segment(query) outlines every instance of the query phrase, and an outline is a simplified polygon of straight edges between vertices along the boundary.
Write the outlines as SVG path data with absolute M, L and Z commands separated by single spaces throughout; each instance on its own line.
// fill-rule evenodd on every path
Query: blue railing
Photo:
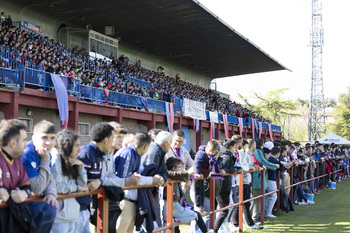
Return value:
M 125 107 L 129 107 L 138 109 L 142 109 L 144 107 L 140 96 L 136 96 L 113 91 L 108 91 L 108 99 L 104 89 L 84 85 L 80 85 L 80 80 L 64 76 L 60 76 L 67 89 L 68 92 L 77 96 L 82 100 L 87 100 L 95 103 L 104 104 L 110 104 Z M 0 84 L 17 86 L 19 83 L 23 88 L 27 85 L 37 86 L 43 88 L 43 91 L 54 91 L 54 86 L 51 79 L 50 73 L 45 72 L 34 69 L 21 67 L 18 63 L 19 68 L 16 70 L 4 68 L 0 68 Z M 160 100 L 151 99 L 147 99 L 147 104 L 150 111 L 159 111 L 165 113 L 165 102 Z M 181 99 L 175 97 L 174 112 L 181 112 Z M 233 116 L 228 116 L 228 123 L 238 125 L 238 118 Z M 245 118 L 242 125 L 251 125 L 251 118 Z M 272 131 L 281 131 L 281 126 L 272 125 Z M 263 123 L 263 129 L 268 129 L 268 124 Z M 222 114 L 218 114 L 219 121 L 222 121 Z M 207 120 L 209 120 L 209 112 L 206 111 Z
M 0 67 L 0 84 L 3 85 L 17 86 L 20 75 L 20 74 L 19 70 L 15 70 L 6 68 Z
M 21 56 L 14 51 L 11 50 L 1 45 L 0 46 L 0 53 L 4 55 L 9 58 L 13 59 L 14 60 L 18 63 L 22 65 L 23 67 L 32 68 L 38 68 L 38 66 L 30 61 L 21 57 Z

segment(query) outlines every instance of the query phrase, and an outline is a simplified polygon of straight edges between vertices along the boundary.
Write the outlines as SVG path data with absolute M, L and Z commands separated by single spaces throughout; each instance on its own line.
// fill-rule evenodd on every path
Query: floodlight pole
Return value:
M 325 111 L 324 90 L 323 83 L 322 60 L 322 47 L 324 43 L 324 32 L 322 26 L 322 0 L 312 0 L 312 23 L 311 36 L 312 58 L 312 65 L 311 88 L 311 96 L 309 106 L 308 131 L 308 137 L 309 141 L 315 140 L 320 137 L 320 133 L 325 133 L 326 130 L 325 125 Z

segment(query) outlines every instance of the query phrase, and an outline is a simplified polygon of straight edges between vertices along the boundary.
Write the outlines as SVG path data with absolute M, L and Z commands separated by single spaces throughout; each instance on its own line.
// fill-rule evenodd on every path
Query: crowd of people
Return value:
M 104 187 L 109 201 L 109 211 L 108 232 L 113 233 L 150 232 L 166 223 L 167 203 L 166 191 L 161 191 L 169 179 L 182 181 L 174 185 L 173 198 L 173 218 L 182 223 L 191 222 L 191 232 L 230 232 L 238 227 L 238 208 L 228 209 L 220 212 L 215 219 L 214 229 L 209 229 L 208 216 L 201 217 L 209 212 L 210 180 L 215 180 L 215 197 L 218 207 L 222 208 L 237 202 L 239 187 L 243 187 L 243 200 L 260 195 L 262 191 L 271 192 L 277 189 L 276 182 L 281 182 L 280 193 L 282 210 L 293 211 L 293 204 L 302 205 L 315 203 L 305 197 L 305 193 L 316 192 L 318 183 L 314 180 L 311 186 L 299 184 L 293 188 L 294 203 L 289 200 L 290 188 L 285 188 L 292 178 L 294 184 L 303 179 L 321 174 L 323 163 L 328 175 L 327 179 L 331 180 L 330 172 L 335 169 L 336 160 L 340 163 L 345 175 L 347 171 L 349 148 L 336 145 L 306 144 L 304 148 L 297 142 L 275 140 L 266 142 L 262 139 L 245 139 L 237 135 L 221 140 L 211 140 L 205 145 L 200 146 L 193 158 L 182 145 L 185 137 L 184 131 L 176 130 L 173 134 L 160 129 L 153 129 L 147 132 L 132 134 L 123 126 L 115 122 L 100 122 L 93 126 L 90 134 L 91 142 L 81 146 L 79 135 L 70 130 L 65 129 L 57 133 L 53 124 L 45 119 L 34 126 L 32 140 L 28 140 L 25 126 L 19 119 L 1 120 L 0 127 L 0 202 L 7 202 L 8 208 L 0 208 L 0 232 L 90 232 L 90 223 L 96 225 L 97 219 L 97 195 L 87 195 L 75 198 L 66 198 L 57 200 L 57 194 L 84 193 Z M 249 201 L 242 206 L 247 228 L 262 230 L 258 213 L 263 210 L 266 218 L 276 218 L 273 211 L 278 194 L 274 193 L 265 197 L 265 208 L 260 210 L 260 199 L 255 199 L 251 209 Z M 43 195 L 42 201 L 26 204 L 26 200 L 33 195 L 38 196 Z M 153 185 L 155 188 L 128 189 L 123 192 L 123 188 L 137 185 Z M 260 171 L 266 169 L 264 186 L 261 185 Z M 193 206 L 189 205 L 185 197 L 186 189 L 190 194 Z M 239 186 L 236 175 L 243 173 L 243 185 Z M 316 169 L 316 161 L 327 161 L 320 164 L 320 169 Z M 288 175 L 293 169 L 293 176 Z
M 0 45 L 10 50 L 9 56 L 14 62 L 10 64 L 4 60 L 0 62 L 1 67 L 17 69 L 19 63 L 28 68 L 32 64 L 38 70 L 70 77 L 73 80 L 78 79 L 84 85 L 106 89 L 113 91 L 171 102 L 176 97 L 181 98 L 185 98 L 206 103 L 206 110 L 211 111 L 215 111 L 233 116 L 245 118 L 251 117 L 257 119 L 262 122 L 270 122 L 262 116 L 244 107 L 240 104 L 225 97 L 221 96 L 213 90 L 201 87 L 185 81 L 181 79 L 179 73 L 175 77 L 171 77 L 165 74 L 164 68 L 153 71 L 147 69 L 141 66 L 141 60 L 132 65 L 128 58 L 123 55 L 117 59 L 113 58 L 111 62 L 100 59 L 91 59 L 86 52 L 74 50 L 78 55 L 64 48 L 64 43 L 55 43 L 54 41 L 34 33 L 27 30 L 22 31 L 18 28 L 7 23 L 0 24 Z M 135 79 L 142 80 L 150 83 L 150 88 L 136 82 Z

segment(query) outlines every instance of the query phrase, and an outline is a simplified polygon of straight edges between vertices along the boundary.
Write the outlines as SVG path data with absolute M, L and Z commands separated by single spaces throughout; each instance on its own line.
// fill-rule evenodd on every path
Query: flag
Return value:
M 271 124 L 268 124 L 269 133 L 270 137 L 270 139 L 273 143 L 274 140 L 272 134 Z
M 209 135 L 209 140 L 215 139 L 215 123 L 214 122 L 210 122 Z
M 196 119 L 193 118 L 193 131 L 196 132 Z
M 174 119 L 174 114 L 173 103 L 166 102 L 165 104 L 166 108 L 166 113 L 168 128 L 170 133 L 172 133 L 173 129 Z
M 259 122 L 259 139 L 261 137 L 262 131 L 262 122 Z
M 103 88 L 106 97 L 105 102 L 102 102 L 106 105 L 109 105 L 108 97 L 109 97 L 110 90 L 105 88 L 104 90 Z
M 227 116 L 226 114 L 222 114 L 224 127 L 225 135 L 226 138 L 230 138 L 229 133 L 228 125 Z
M 147 97 L 143 97 L 142 95 L 141 100 L 141 101 L 146 111 L 149 111 L 148 106 L 148 102 Z
M 60 118 L 61 128 L 67 128 L 68 124 L 68 116 L 69 112 L 68 103 L 68 95 L 66 87 L 63 82 L 59 75 L 50 73 L 51 79 L 54 85 L 57 102 Z
M 239 128 L 240 136 L 243 137 L 243 118 L 238 117 L 239 124 Z
M 196 124 L 195 122 L 196 126 L 196 131 L 194 132 L 198 132 L 199 130 L 199 119 L 196 119 Z

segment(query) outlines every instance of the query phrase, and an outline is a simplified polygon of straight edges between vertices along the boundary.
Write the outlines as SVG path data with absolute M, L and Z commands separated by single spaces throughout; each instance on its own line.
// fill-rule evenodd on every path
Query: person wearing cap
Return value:
M 263 151 L 263 147 L 265 146 L 272 149 L 273 145 L 273 143 L 265 143 L 267 145 L 264 145 L 264 140 L 262 138 L 258 138 L 257 140 L 256 138 L 256 149 L 254 152 L 253 156 L 254 164 L 260 165 L 262 167 L 266 167 L 266 168 L 274 171 L 279 168 L 279 164 L 275 164 L 268 161 L 265 157 Z M 252 189 L 253 197 L 257 196 L 261 194 L 261 189 L 267 190 L 267 185 L 268 175 L 266 171 L 265 173 L 264 186 L 265 187 L 261 187 L 261 176 L 260 172 L 257 172 L 253 173 L 253 180 Z M 252 219 L 256 222 L 258 222 L 258 216 L 260 205 L 260 199 L 255 199 L 253 203 L 252 214 Z

